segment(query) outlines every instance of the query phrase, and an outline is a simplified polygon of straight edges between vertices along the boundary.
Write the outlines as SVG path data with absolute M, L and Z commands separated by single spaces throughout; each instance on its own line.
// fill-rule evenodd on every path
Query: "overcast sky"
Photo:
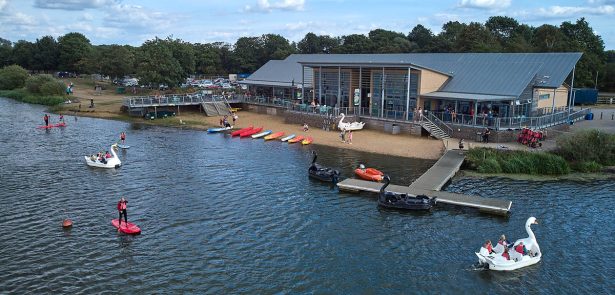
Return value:
M 585 17 L 597 34 L 601 35 L 607 49 L 615 49 L 615 0 L 561 0 L 557 1 L 507 0 L 354 0 L 175 0 L 171 1 L 119 0 L 0 0 L 0 37 L 13 41 L 22 39 L 32 41 L 45 35 L 57 37 L 70 32 L 81 32 L 95 44 L 127 44 L 138 46 L 148 39 L 170 36 L 192 42 L 207 43 L 221 41 L 233 43 L 241 36 L 257 36 L 268 33 L 280 34 L 292 41 L 299 41 L 308 32 L 338 36 L 349 34 L 366 34 L 375 27 L 400 32 L 406 34 L 417 24 L 423 24 L 435 33 L 439 32 L 443 23 L 453 20 L 464 22 L 477 21 L 483 23 L 489 16 L 504 15 L 513 17 L 522 23 L 538 26 L 545 23 L 558 25 L 563 21 L 575 22 L 579 17 Z

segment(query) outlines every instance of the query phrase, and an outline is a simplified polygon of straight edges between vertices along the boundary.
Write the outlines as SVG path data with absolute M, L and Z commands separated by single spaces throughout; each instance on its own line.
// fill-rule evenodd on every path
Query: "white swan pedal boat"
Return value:
M 341 130 L 345 130 L 348 131 L 353 130 L 351 131 L 359 130 L 363 129 L 363 128 L 365 124 L 364 122 L 351 122 L 353 123 L 347 122 L 343 122 L 345 115 L 346 114 L 342 113 L 340 114 L 341 118 L 338 124 L 338 128 Z
M 121 166 L 121 162 L 115 151 L 117 147 L 117 145 L 115 144 L 111 146 L 110 151 L 112 157 L 106 159 L 106 163 L 101 162 L 97 159 L 91 159 L 96 156 L 95 155 L 91 156 L 84 156 L 87 165 L 92 167 L 105 168 L 118 168 Z
M 504 247 L 500 243 L 493 249 L 493 253 L 489 254 L 487 249 L 485 247 L 481 247 L 480 251 L 476 254 L 479 260 L 479 263 L 487 266 L 489 270 L 502 271 L 510 271 L 518 269 L 538 263 L 541 259 L 542 253 L 531 228 L 531 224 L 538 224 L 538 223 L 535 217 L 531 217 L 526 220 L 525 228 L 529 238 L 520 239 L 514 242 L 512 247 L 509 251 L 510 261 L 501 255 L 504 251 Z M 522 242 L 529 252 L 529 255 L 523 255 L 513 249 Z

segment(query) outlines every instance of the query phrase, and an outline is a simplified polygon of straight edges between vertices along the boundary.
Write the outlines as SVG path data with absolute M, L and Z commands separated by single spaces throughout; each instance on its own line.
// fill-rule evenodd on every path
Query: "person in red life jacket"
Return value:
M 64 118 L 62 114 L 60 114 L 59 118 L 59 122 L 64 123 Z
M 117 209 L 119 213 L 119 217 L 118 221 L 119 221 L 118 231 L 119 231 L 119 227 L 121 227 L 121 225 L 122 215 L 124 218 L 125 224 L 127 224 L 127 202 L 124 197 L 123 198 L 122 196 L 117 205 Z
M 106 151 L 105 155 L 105 159 L 106 157 L 107 159 L 112 157 L 112 155 L 107 151 Z
M 487 253 L 492 254 L 494 252 L 493 249 L 492 244 L 490 240 L 488 240 L 484 243 L 483 248 L 484 248 L 489 252 Z
M 45 126 L 49 126 L 49 117 L 46 113 L 43 118 L 45 123 Z
M 120 137 L 122 144 L 125 144 L 126 135 L 125 132 L 121 132 Z
M 516 251 L 521 254 L 523 255 L 527 255 L 527 250 L 523 243 L 524 242 L 518 242 L 520 243 L 516 246 L 515 247 L 515 251 Z
M 502 252 L 502 258 L 503 256 L 506 260 L 510 260 L 510 257 L 508 247 L 505 247 L 504 250 L 503 254 Z
M 499 244 L 505 247 L 509 247 L 509 244 L 504 234 L 503 233 L 499 239 L 498 244 Z

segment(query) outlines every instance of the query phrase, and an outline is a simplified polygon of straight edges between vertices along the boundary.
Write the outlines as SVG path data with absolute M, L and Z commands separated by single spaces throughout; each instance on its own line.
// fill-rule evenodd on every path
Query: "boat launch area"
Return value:
M 435 164 L 409 186 L 397 185 L 388 185 L 387 191 L 407 194 L 413 196 L 422 195 L 426 195 L 430 197 L 437 197 L 437 202 L 446 204 L 476 208 L 483 212 L 500 215 L 507 215 L 510 211 L 512 205 L 511 201 L 493 198 L 488 198 L 443 191 L 441 190 L 459 170 L 465 158 L 465 152 L 460 150 L 448 150 Z M 381 183 L 348 178 L 342 181 L 337 184 L 340 190 L 346 191 L 357 192 L 361 191 L 378 193 L 382 185 Z

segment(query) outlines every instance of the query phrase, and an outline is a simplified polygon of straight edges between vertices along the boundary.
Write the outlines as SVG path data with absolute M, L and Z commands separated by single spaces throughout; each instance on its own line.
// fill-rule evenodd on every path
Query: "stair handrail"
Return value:
M 438 118 L 430 112 L 427 112 L 427 116 L 422 116 L 421 120 L 422 119 L 426 120 L 432 124 L 440 129 L 450 137 L 451 136 L 452 136 L 453 131 L 452 127 L 449 126 L 444 122 Z M 442 128 L 443 125 L 447 129 Z

